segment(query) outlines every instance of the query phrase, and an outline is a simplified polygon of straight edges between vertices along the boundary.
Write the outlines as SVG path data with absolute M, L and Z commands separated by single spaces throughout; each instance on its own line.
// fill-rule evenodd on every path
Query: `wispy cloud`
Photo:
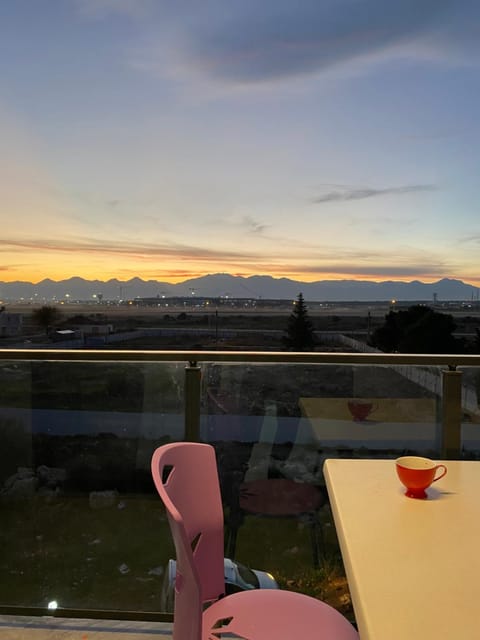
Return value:
M 397 265 L 393 266 L 386 261 L 381 262 L 374 266 L 367 265 L 363 267 L 353 262 L 320 264 L 315 266 L 306 266 L 302 263 L 297 263 L 293 261 L 284 264 L 273 262 L 263 262 L 261 266 L 268 273 L 274 274 L 278 277 L 294 277 L 310 281 L 312 277 L 318 276 L 318 279 L 362 279 L 369 280 L 373 278 L 383 280 L 391 278 L 395 280 L 404 279 L 429 279 L 445 277 L 451 277 L 453 272 L 450 265 L 439 265 L 421 262 L 406 266 Z M 255 269 L 255 265 L 251 266 Z
M 279 245 L 276 249 L 259 253 L 248 248 L 236 251 L 175 244 L 120 242 L 110 242 L 89 238 L 55 240 L 34 238 L 25 240 L 8 238 L 1 241 L 0 254 L 28 257 L 43 255 L 44 263 L 58 264 L 58 257 L 67 256 L 70 267 L 76 269 L 97 264 L 114 264 L 114 274 L 131 277 L 141 274 L 143 278 L 178 280 L 220 270 L 238 275 L 267 274 L 299 278 L 318 275 L 318 279 L 339 278 L 417 278 L 450 276 L 454 271 L 451 265 L 439 260 L 437 256 L 406 249 L 400 253 L 401 257 L 393 259 L 390 252 L 368 248 L 357 248 L 325 246 L 298 254 L 298 246 L 289 249 Z M 15 273 L 20 265 L 13 264 L 8 267 L 0 267 L 0 271 Z M 53 277 L 47 270 L 41 277 Z M 69 275 L 80 275 L 80 271 Z
M 245 226 L 248 232 L 256 234 L 261 234 L 269 226 L 257 221 L 250 216 L 244 216 L 242 220 L 243 225 Z
M 358 200 L 375 197 L 389 195 L 401 195 L 418 192 L 434 191 L 438 188 L 436 186 L 427 184 L 423 185 L 410 185 L 398 187 L 390 187 L 377 189 L 368 187 L 361 188 L 343 187 L 334 191 L 330 191 L 322 195 L 313 198 L 312 202 L 317 204 L 321 203 Z
M 121 255 L 138 258 L 144 257 L 165 258 L 185 258 L 199 260 L 205 260 L 254 259 L 256 253 L 245 251 L 231 251 L 223 249 L 214 249 L 170 243 L 166 244 L 158 243 L 153 244 L 145 243 L 128 243 L 119 241 L 103 242 L 93 239 L 87 239 L 76 240 L 64 239 L 48 240 L 40 238 L 25 239 L 3 238 L 0 251 L 6 252 L 12 248 L 40 251 L 69 253 L 96 254 L 104 255 L 109 254 Z
M 322 2 L 315 0 L 302 0 L 295 4 L 288 0 L 277 0 L 273 3 L 259 3 L 246 0 L 227 13 L 219 10 L 208 22 L 191 29 L 187 52 L 191 63 L 209 75 L 228 82 L 250 83 L 314 73 L 354 60 L 395 50 L 396 56 L 411 49 L 412 42 L 426 38 L 431 47 L 436 38 L 443 41 L 454 38 L 468 26 L 462 15 L 462 6 L 468 4 L 471 12 L 476 10 L 470 0 L 421 0 L 404 0 L 394 3 L 377 0 Z
M 460 243 L 469 243 L 480 244 L 480 233 L 473 233 L 473 234 L 461 237 L 459 240 Z
M 310 273 L 324 273 L 326 272 L 342 274 L 348 274 L 352 276 L 359 276 L 369 277 L 373 276 L 386 277 L 392 277 L 396 278 L 401 277 L 442 276 L 450 273 L 448 266 L 444 265 L 433 264 L 425 262 L 408 265 L 393 265 L 385 263 L 374 265 L 366 265 L 360 266 L 355 263 L 329 264 L 323 264 L 319 266 L 308 267 L 301 270 Z
M 158 77 L 169 78 L 179 87 L 185 88 L 184 78 L 210 79 L 209 88 L 241 87 L 245 85 L 268 85 L 331 71 L 366 68 L 381 61 L 412 59 L 428 64 L 465 65 L 478 64 L 479 42 L 475 19 L 480 20 L 480 5 L 474 0 L 405 0 L 393 2 L 382 0 L 337 0 L 329 2 L 314 0 L 300 0 L 293 4 L 291 0 L 247 0 L 229 4 L 228 12 L 224 10 L 226 0 L 210 0 L 206 3 L 184 0 L 171 5 L 165 3 L 156 7 L 157 19 L 152 19 L 148 35 L 130 44 L 128 57 L 130 66 Z M 116 0 L 77 0 L 104 12 L 103 3 L 112 12 Z M 124 14 L 132 4 L 137 14 L 136 0 L 120 0 L 125 4 Z
M 266 224 L 250 215 L 245 215 L 241 216 L 235 215 L 228 217 L 215 217 L 205 220 L 204 224 L 209 226 L 212 230 L 226 229 L 228 232 L 254 234 L 258 236 L 262 236 L 262 239 L 269 240 L 264 233 L 271 225 Z

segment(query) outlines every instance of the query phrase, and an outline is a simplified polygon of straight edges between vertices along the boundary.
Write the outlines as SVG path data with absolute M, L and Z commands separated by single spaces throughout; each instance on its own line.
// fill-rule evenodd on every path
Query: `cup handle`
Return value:
M 447 473 L 447 469 L 445 465 L 437 465 L 435 468 L 435 474 L 439 469 L 443 471 L 439 476 L 435 477 L 433 481 L 431 482 L 434 482 L 442 478 Z

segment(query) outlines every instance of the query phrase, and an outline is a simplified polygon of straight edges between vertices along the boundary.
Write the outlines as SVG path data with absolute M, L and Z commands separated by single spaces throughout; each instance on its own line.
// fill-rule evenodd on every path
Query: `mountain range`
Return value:
M 279 300 L 284 299 L 294 299 L 301 291 L 306 301 L 356 301 L 360 302 L 397 300 L 402 301 L 470 301 L 479 299 L 479 288 L 456 279 L 442 279 L 432 283 L 426 283 L 416 280 L 407 282 L 399 281 L 324 280 L 308 283 L 285 278 L 276 278 L 264 275 L 245 277 L 226 274 L 211 274 L 175 284 L 152 280 L 145 281 L 137 277 L 126 281 L 111 279 L 107 281 L 91 280 L 75 277 L 59 281 L 45 279 L 37 283 L 25 282 L 0 282 L 0 300 L 6 302 L 23 300 L 28 301 L 49 302 L 54 300 L 83 301 L 98 299 L 105 301 L 116 301 L 136 298 L 153 297 L 220 297 Z

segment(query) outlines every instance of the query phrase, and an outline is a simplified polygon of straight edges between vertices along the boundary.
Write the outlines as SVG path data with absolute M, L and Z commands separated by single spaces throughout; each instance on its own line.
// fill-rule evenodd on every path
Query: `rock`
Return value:
M 11 488 L 15 483 L 21 480 L 30 479 L 36 477 L 32 469 L 23 467 L 19 467 L 16 473 L 6 479 L 4 484 L 4 488 L 7 489 Z
M 56 468 L 52 468 L 42 465 L 37 468 L 36 475 L 31 468 L 19 467 L 16 473 L 7 478 L 4 484 L 4 488 L 0 493 L 0 495 L 15 498 L 22 498 L 34 496 L 39 486 L 38 494 L 50 499 L 58 497 L 60 492 L 59 485 L 65 481 L 66 475 L 65 469 Z
M 107 491 L 94 491 L 90 492 L 89 497 L 89 504 L 92 509 L 96 509 L 107 508 L 113 507 L 117 501 L 118 497 L 118 491 L 114 490 L 109 490 Z
M 58 468 L 48 467 L 45 465 L 40 465 L 36 471 L 37 475 L 40 484 L 53 489 L 61 485 L 65 482 L 66 476 L 66 470 L 62 468 Z
M 119 572 L 124 575 L 130 572 L 130 568 L 124 563 L 122 563 L 118 568 Z
M 37 488 L 38 482 L 37 478 L 32 475 L 32 476 L 15 480 L 8 488 L 3 489 L 0 494 L 2 497 L 15 498 L 31 498 L 35 493 Z
M 159 576 L 163 575 L 164 571 L 164 568 L 160 566 L 152 568 L 148 571 L 148 575 L 152 575 Z

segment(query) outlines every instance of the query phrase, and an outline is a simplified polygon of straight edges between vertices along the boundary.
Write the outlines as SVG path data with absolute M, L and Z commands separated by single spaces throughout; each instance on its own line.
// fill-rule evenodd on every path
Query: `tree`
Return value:
M 34 310 L 32 314 L 33 320 L 37 325 L 45 329 L 46 334 L 48 335 L 52 327 L 60 321 L 61 314 L 58 308 L 54 306 L 49 305 L 45 305 Z
M 437 312 L 424 305 L 414 305 L 405 310 L 391 311 L 385 316 L 385 324 L 377 329 L 372 336 L 371 344 L 386 352 L 421 353 L 457 353 L 460 345 L 452 334 L 456 327 L 452 315 Z
M 313 326 L 308 316 L 308 310 L 301 292 L 294 303 L 294 309 L 288 320 L 284 342 L 286 348 L 296 351 L 313 350 L 315 343 L 315 339 L 313 330 Z

